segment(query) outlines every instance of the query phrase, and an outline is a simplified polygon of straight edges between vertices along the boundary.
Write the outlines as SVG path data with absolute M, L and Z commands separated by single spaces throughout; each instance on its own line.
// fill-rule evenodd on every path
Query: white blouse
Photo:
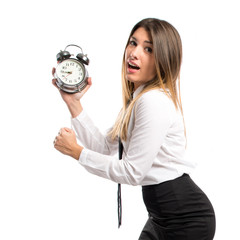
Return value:
M 77 117 L 72 119 L 72 127 L 76 133 L 77 137 L 83 145 L 85 147 L 80 155 L 79 162 L 85 169 L 91 173 L 111 180 L 117 183 L 135 185 L 149 185 L 156 184 L 179 177 L 184 173 L 190 173 L 195 164 L 184 159 L 186 139 L 185 140 L 183 119 L 181 113 L 177 111 L 171 99 L 161 90 L 151 90 L 140 97 L 137 101 L 132 112 L 128 128 L 128 134 L 127 141 L 123 141 L 124 150 L 122 160 L 118 160 L 118 140 L 112 141 L 108 135 L 103 135 L 93 123 L 84 110 Z M 141 86 L 134 92 L 133 99 L 139 94 L 143 87 Z

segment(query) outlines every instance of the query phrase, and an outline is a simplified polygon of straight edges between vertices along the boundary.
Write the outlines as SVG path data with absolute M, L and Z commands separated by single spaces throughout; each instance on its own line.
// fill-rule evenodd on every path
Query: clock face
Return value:
M 75 85 L 80 83 L 83 79 L 85 74 L 83 65 L 81 63 L 74 59 L 68 59 L 58 64 L 58 65 L 56 69 L 56 73 L 63 83 L 70 85 Z

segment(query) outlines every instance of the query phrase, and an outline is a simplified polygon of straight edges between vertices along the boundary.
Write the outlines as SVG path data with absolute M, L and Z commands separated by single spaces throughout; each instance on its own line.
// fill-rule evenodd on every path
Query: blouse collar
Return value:
M 144 88 L 144 84 L 140 85 L 133 93 L 133 99 L 136 98 L 143 89 Z
M 143 84 L 139 86 L 133 93 L 133 99 L 136 98 L 143 89 L 145 85 Z M 165 89 L 170 95 L 170 92 L 168 88 L 165 88 Z M 160 88 L 159 91 L 165 92 L 164 91 L 164 90 Z

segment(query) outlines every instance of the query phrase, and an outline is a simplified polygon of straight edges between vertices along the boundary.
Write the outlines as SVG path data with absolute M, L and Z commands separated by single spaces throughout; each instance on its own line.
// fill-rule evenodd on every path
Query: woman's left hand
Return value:
M 79 158 L 83 147 L 78 145 L 77 143 L 76 136 L 73 130 L 65 127 L 66 128 L 61 128 L 59 132 L 54 141 L 54 146 L 57 150 L 66 155 L 68 155 L 76 159 L 77 161 Z

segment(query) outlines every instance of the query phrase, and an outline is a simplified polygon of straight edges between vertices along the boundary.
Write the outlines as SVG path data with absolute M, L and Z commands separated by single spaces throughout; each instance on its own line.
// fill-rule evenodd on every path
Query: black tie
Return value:
M 118 183 L 118 194 L 117 192 L 118 198 L 118 228 L 120 228 L 122 221 L 122 208 L 121 193 L 121 185 L 122 184 Z M 123 149 L 123 145 L 119 136 L 119 160 L 123 159 L 122 158 Z

